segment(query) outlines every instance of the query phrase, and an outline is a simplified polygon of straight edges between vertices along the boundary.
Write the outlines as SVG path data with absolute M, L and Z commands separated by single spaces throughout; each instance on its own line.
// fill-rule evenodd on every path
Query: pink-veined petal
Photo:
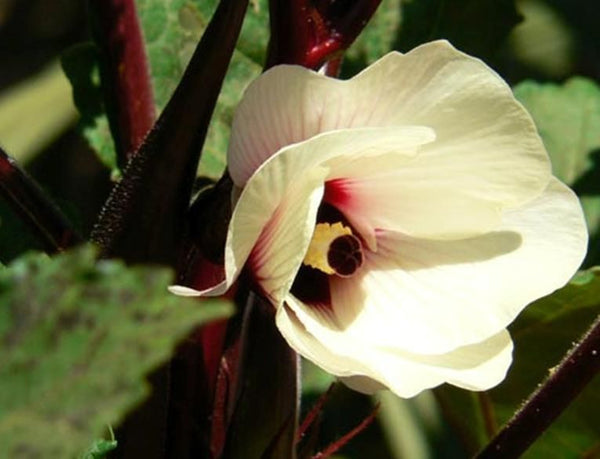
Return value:
M 288 145 L 303 141 L 322 132 L 353 126 L 342 123 L 338 125 L 321 125 L 321 118 L 326 110 L 333 112 L 355 111 L 356 107 L 354 100 L 347 98 L 344 90 L 339 81 L 298 66 L 282 65 L 268 70 L 249 86 L 235 112 L 228 152 L 228 168 L 235 183 L 242 187 L 258 167 L 279 150 Z
M 564 285 L 577 269 L 586 251 L 587 233 L 580 205 L 574 193 L 556 179 L 552 179 L 548 187 L 542 195 L 518 209 L 507 211 L 498 230 L 478 237 L 455 241 L 442 241 L 417 239 L 394 233 L 379 232 L 376 253 L 366 252 L 366 260 L 361 273 L 350 279 L 331 278 L 332 311 L 313 310 L 306 312 L 318 320 L 328 320 L 332 328 L 359 341 L 383 347 L 396 347 L 411 352 L 430 354 L 445 353 L 462 346 L 483 341 L 506 327 L 526 305 Z M 317 331 L 310 331 L 327 345 L 326 336 L 319 336 Z
M 443 40 L 423 45 L 406 54 L 390 53 L 350 80 L 340 81 L 295 66 L 279 66 L 268 71 L 251 85 L 236 112 L 229 151 L 229 168 L 235 182 L 241 186 L 264 161 L 282 147 L 330 130 L 366 126 L 422 125 L 432 127 L 439 139 L 423 150 L 428 155 L 405 172 L 411 178 L 460 186 L 464 194 L 474 199 L 482 197 L 510 206 L 526 201 L 542 191 L 549 178 L 550 170 L 548 159 L 530 116 L 514 98 L 510 89 L 496 73 L 479 60 L 463 54 Z
M 263 230 L 250 256 L 249 262 L 255 279 L 271 302 L 276 305 L 280 303 L 289 291 L 311 240 L 316 221 L 316 215 L 322 199 L 324 188 L 323 183 L 327 170 L 322 168 L 312 170 L 314 177 L 312 181 L 303 180 L 303 189 L 291 190 L 278 208 L 272 218 Z
M 400 160 L 406 160 L 417 153 L 420 146 L 434 139 L 434 134 L 428 127 L 406 126 L 393 128 L 368 128 L 328 132 L 314 137 L 304 142 L 286 147 L 273 156 L 260 167 L 244 187 L 235 206 L 228 231 L 225 252 L 225 270 L 226 286 L 231 285 L 248 259 L 253 249 L 265 231 L 253 261 L 255 267 L 260 268 L 257 279 L 270 294 L 278 292 L 277 297 L 291 283 L 306 250 L 315 222 L 314 217 L 316 198 L 313 192 L 324 183 L 330 171 L 329 161 L 351 161 L 357 157 L 375 157 L 392 153 Z M 294 262 L 281 265 L 283 252 L 294 257 Z M 295 246 L 289 246 L 294 237 L 298 238 Z M 293 213 L 299 209 L 304 209 L 302 215 Z M 308 201 L 312 204 L 308 207 L 304 204 Z
M 498 226 L 501 221 L 502 207 L 492 200 L 488 200 L 483 196 L 479 198 L 473 197 L 461 189 L 461 182 L 440 184 L 426 174 L 419 179 L 412 177 L 407 180 L 402 171 L 408 164 L 395 169 L 389 169 L 367 176 L 335 179 L 329 183 L 325 200 L 342 212 L 367 240 L 373 239 L 377 229 L 396 231 L 417 237 L 440 239 L 459 239 L 484 233 Z
M 389 388 L 401 397 L 411 397 L 426 389 L 434 387 L 445 382 L 473 390 L 483 390 L 491 388 L 503 380 L 512 359 L 512 344 L 508 333 L 504 330 L 482 342 L 459 348 L 449 353 L 438 355 L 422 355 L 409 353 L 393 348 L 382 348 L 355 341 L 352 336 L 331 332 L 324 323 L 315 322 L 311 316 L 303 313 L 307 307 L 291 296 L 286 301 L 287 305 L 278 309 L 276 318 L 278 327 L 292 348 L 329 372 L 338 376 L 352 388 L 367 393 L 380 389 L 380 384 Z M 335 333 L 326 344 L 317 338 L 309 331 L 324 327 L 323 333 Z

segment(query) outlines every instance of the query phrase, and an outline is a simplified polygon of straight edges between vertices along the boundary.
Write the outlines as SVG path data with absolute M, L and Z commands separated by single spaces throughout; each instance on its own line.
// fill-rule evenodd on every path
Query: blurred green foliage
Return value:
M 102 434 L 107 424 L 118 423 L 124 415 L 147 395 L 149 389 L 143 378 L 148 372 L 169 358 L 176 343 L 199 324 L 227 316 L 232 311 L 227 303 L 216 301 L 198 302 L 177 297 L 166 292 L 172 277 L 167 269 L 145 267 L 129 268 L 119 261 L 95 261 L 95 249 L 88 245 L 52 258 L 39 254 L 28 254 L 0 271 L 0 342 L 2 350 L 0 365 L 0 448 L 5 458 L 67 458 L 82 453 L 94 438 Z
M 71 88 L 56 62 L 53 62 L 39 74 L 15 85 L 0 94 L 0 145 L 21 162 L 25 162 L 48 146 L 52 142 L 65 130 L 74 124 L 77 119 L 77 113 L 71 99 Z M 46 116 L 34 116 L 40 114 L 46 114 Z
M 0 369 L 0 446 L 18 448 L 24 458 L 38 453 L 52 458 L 82 452 L 105 430 L 107 422 L 116 422 L 145 395 L 144 374 L 168 357 L 175 343 L 195 324 L 223 314 L 227 308 L 217 304 L 203 304 L 203 308 L 183 306 L 164 293 L 168 273 L 148 268 L 127 268 L 113 261 L 95 264 L 88 248 L 50 260 L 42 255 L 24 257 L 0 273 L 0 305 L 0 335 L 3 357 Z M 402 52 L 431 39 L 446 38 L 463 50 L 482 58 L 511 83 L 530 80 L 515 86 L 515 94 L 532 114 L 553 161 L 554 172 L 580 194 L 593 238 L 587 264 L 599 264 L 600 181 L 599 140 L 600 126 L 600 39 L 595 0 L 383 0 L 380 9 L 346 56 L 342 75 L 348 78 L 393 48 Z M 448 387 L 437 390 L 438 406 L 429 393 L 406 402 L 386 393 L 379 396 L 382 406 L 378 422 L 345 448 L 339 457 L 441 458 L 464 457 L 463 445 L 474 452 L 489 438 L 482 412 L 482 401 L 490 401 L 494 423 L 504 423 L 599 313 L 600 283 L 598 271 L 588 271 L 563 289 L 529 307 L 510 328 L 515 341 L 515 362 L 506 382 L 483 397 Z M 136 0 L 147 45 L 158 113 L 165 106 L 216 6 L 217 0 Z M 0 91 L 0 143 L 22 159 L 33 157 L 68 127 L 74 116 L 64 80 L 54 66 L 37 78 Z M 261 72 L 268 38 L 268 0 L 252 1 L 209 131 L 198 173 L 217 179 L 225 167 L 225 155 L 234 109 L 248 83 Z M 597 380 L 525 456 L 546 459 L 572 457 L 597 452 L 600 420 L 598 413 L 600 388 Z M 95 53 L 90 46 L 70 50 L 63 61 L 71 80 L 85 135 L 104 163 L 114 169 L 114 150 L 99 94 Z M 349 431 L 373 408 L 372 400 L 340 386 L 329 401 L 322 419 L 321 447 Z M 14 216 L 3 205 L 0 209 L 1 256 L 4 261 L 32 244 Z M 304 375 L 304 405 L 308 407 L 333 379 L 307 363 Z M 62 165 L 40 174 L 42 182 L 74 183 L 82 168 Z M 34 430 L 40 441 L 33 444 L 25 434 Z M 0 36 L 6 16 L 0 1 Z M 99 439 L 91 448 L 108 446 Z M 447 420 L 459 434 L 453 436 Z

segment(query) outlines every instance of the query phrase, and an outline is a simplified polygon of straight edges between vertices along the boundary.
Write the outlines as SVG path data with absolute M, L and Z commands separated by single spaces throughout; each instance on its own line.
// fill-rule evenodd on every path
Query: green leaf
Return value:
M 135 0 L 145 37 L 156 102 L 159 110 L 165 106 L 178 83 L 184 70 L 218 3 L 217 0 Z M 251 3 L 220 95 L 215 110 L 207 136 L 199 169 L 200 175 L 216 178 L 220 177 L 226 166 L 226 153 L 233 113 L 247 85 L 261 73 L 268 37 L 268 0 L 258 0 Z
M 84 459 L 100 459 L 106 457 L 106 455 L 117 447 L 117 440 L 96 440 L 92 446 L 83 456 Z
M 117 442 L 115 439 L 114 433 L 111 427 L 109 425 L 109 429 L 111 440 L 101 439 L 95 440 L 87 451 L 82 455 L 82 459 L 101 459 L 105 457 L 111 451 L 117 448 Z
M 587 329 L 600 312 L 600 267 L 579 273 L 568 285 L 551 295 L 541 299 L 529 306 L 509 328 L 515 345 L 514 361 L 506 380 L 499 386 L 487 393 L 492 409 L 491 415 L 497 426 L 505 423 L 545 378 L 551 370 Z M 552 458 L 581 457 L 585 451 L 600 447 L 600 413 L 597 408 L 600 404 L 600 381 L 596 378 L 538 441 L 530 449 L 525 456 L 531 458 Z M 449 387 L 444 387 L 436 391 L 441 400 L 447 416 L 463 435 L 473 452 L 483 446 L 489 438 L 484 427 L 483 414 L 476 394 Z
M 143 30 L 154 90 L 155 101 L 160 110 L 168 101 L 178 82 L 212 13 L 216 2 L 212 1 L 204 2 L 207 14 L 203 15 L 197 8 L 199 2 L 182 0 L 136 0 L 136 6 L 141 25 Z
M 105 260 L 96 262 L 94 248 L 86 246 L 52 258 L 39 254 L 30 254 L 17 260 L 0 272 L 0 338 L 2 358 L 0 365 L 0 450 L 10 458 L 66 458 L 81 454 L 95 438 L 99 438 L 108 424 L 118 423 L 128 411 L 148 395 L 149 387 L 143 378 L 146 374 L 168 358 L 177 342 L 198 325 L 227 315 L 231 311 L 226 303 L 214 301 L 200 303 L 179 298 L 168 293 L 166 288 L 172 278 L 170 272 L 164 268 L 126 267 L 119 261 Z
M 552 160 L 553 173 L 562 180 L 573 187 L 581 199 L 591 237 L 597 238 L 600 227 L 600 163 L 598 154 L 600 153 L 600 87 L 591 80 L 580 77 L 573 77 L 562 85 L 536 83 L 532 81 L 525 81 L 514 88 L 515 96 L 521 101 L 531 114 Z M 588 262 L 597 262 L 600 243 L 596 240 L 592 240 L 588 256 Z
M 413 0 L 408 2 L 404 2 L 401 32 L 397 44 L 398 50 L 407 51 L 426 42 L 436 39 L 447 39 L 455 46 L 463 51 L 481 58 L 488 62 L 492 61 L 507 35 L 520 20 L 514 0 Z
M 157 112 L 163 109 L 177 85 L 217 5 L 217 0 L 136 0 L 136 5 L 145 40 Z M 261 73 L 268 40 L 268 0 L 257 0 L 251 3 L 230 67 L 217 103 L 203 152 L 199 173 L 212 178 L 219 178 L 225 167 L 225 159 L 233 111 L 239 101 L 246 86 Z M 97 150 L 102 161 L 114 171 L 116 167 L 114 147 L 99 89 L 97 57 L 95 47 L 91 46 L 77 48 L 65 57 L 65 70 L 74 88 L 77 107 L 82 115 L 83 133 L 92 147 Z
M 514 88 L 515 97 L 530 111 L 552 160 L 553 172 L 557 177 L 571 186 L 592 166 L 589 155 L 600 146 L 600 88 L 591 80 L 580 77 L 572 77 L 564 85 L 548 84 L 541 84 L 531 81 L 525 81 Z
M 269 36 L 268 7 L 268 0 L 251 1 L 233 57 L 219 97 L 207 136 L 199 168 L 199 174 L 213 178 L 220 177 L 226 166 L 226 154 L 230 133 L 230 128 L 234 111 L 241 98 L 246 87 L 261 74 L 265 57 Z M 207 4 L 217 4 L 214 0 L 200 3 L 205 10 Z
M 73 100 L 81 116 L 79 124 L 79 129 L 90 145 L 96 152 L 100 160 L 116 174 L 117 170 L 114 141 L 111 136 L 109 124 L 105 112 L 100 83 L 97 49 L 93 43 L 89 42 L 77 45 L 64 52 L 61 59 L 62 69 L 70 82 L 73 89 Z

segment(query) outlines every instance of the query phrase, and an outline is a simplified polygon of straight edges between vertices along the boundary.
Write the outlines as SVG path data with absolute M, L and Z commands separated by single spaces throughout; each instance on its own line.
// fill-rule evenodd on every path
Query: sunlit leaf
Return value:
M 184 300 L 169 294 L 166 289 L 172 278 L 167 269 L 138 267 L 128 268 L 118 261 L 95 261 L 95 251 L 90 247 L 84 247 L 53 258 L 38 254 L 30 254 L 15 261 L 0 273 L 0 343 L 3 351 L 0 365 L 0 449 L 8 458 L 67 458 L 83 453 L 93 440 L 102 436 L 108 424 L 117 424 L 126 413 L 147 395 L 149 388 L 143 376 L 169 357 L 176 343 L 197 325 L 226 315 L 230 311 L 227 304 L 215 301 L 202 303 Z
M 490 417 L 495 425 L 500 426 L 510 418 L 528 396 L 546 377 L 551 369 L 559 363 L 562 357 L 585 331 L 600 312 L 600 269 L 581 272 L 564 288 L 547 297 L 537 301 L 527 308 L 510 328 L 515 345 L 514 362 L 505 381 L 486 395 L 491 403 Z M 600 447 L 600 413 L 597 408 L 600 404 L 600 380 L 596 379 L 582 392 L 576 400 L 524 456 L 531 458 L 553 458 L 580 457 L 584 452 Z M 437 390 L 448 418 L 457 428 L 473 452 L 484 445 L 488 436 L 478 395 L 450 387 L 444 387 Z
M 157 111 L 162 110 L 176 87 L 194 50 L 218 3 L 216 0 L 135 0 L 145 40 Z M 258 0 L 250 4 L 241 35 L 219 98 L 207 137 L 200 166 L 200 174 L 218 179 L 225 167 L 225 157 L 233 112 L 245 88 L 261 71 L 268 39 L 268 4 L 266 0 Z M 92 47 L 77 49 L 78 54 L 68 54 L 69 67 L 68 72 L 77 98 L 84 103 L 77 103 L 84 120 L 84 134 L 94 149 L 98 151 L 103 162 L 113 169 L 116 163 L 113 143 L 104 110 L 99 99 L 100 95 L 98 83 L 97 59 Z
M 548 84 L 541 84 L 531 81 L 523 82 L 514 88 L 515 95 L 526 107 L 533 117 L 551 157 L 554 174 L 568 184 L 573 185 L 593 165 L 589 154 L 600 148 L 600 88 L 591 80 L 580 77 L 575 77 L 568 80 L 564 85 Z
M 583 205 L 589 230 L 592 236 L 596 237 L 600 224 L 600 88 L 594 81 L 581 77 L 575 77 L 568 80 L 564 85 L 548 84 L 541 84 L 530 81 L 523 82 L 514 88 L 515 95 L 525 106 L 532 115 L 551 158 L 554 174 L 573 187 L 580 197 Z M 587 259 L 597 263 L 599 246 L 593 239 Z
M 260 75 L 263 66 L 269 36 L 268 13 L 268 0 L 257 0 L 251 1 L 236 48 L 234 52 L 224 84 L 218 100 L 205 143 L 199 169 L 199 174 L 218 179 L 227 165 L 225 159 L 230 133 L 230 127 L 233 117 L 234 110 L 241 98 L 244 90 L 253 79 Z M 218 3 L 214 0 L 204 2 L 200 1 L 200 7 L 208 19 L 207 6 Z
M 146 41 L 156 101 L 159 110 L 163 108 L 176 86 L 194 50 L 218 3 L 216 0 L 195 0 L 191 1 L 179 0 L 136 0 L 139 14 Z M 233 112 L 246 86 L 260 74 L 268 39 L 268 4 L 266 0 L 260 0 L 251 3 L 213 116 L 204 147 L 199 173 L 217 179 L 225 169 L 225 158 Z
M 82 455 L 82 459 L 100 459 L 105 458 L 108 453 L 116 448 L 118 443 L 115 438 L 114 433 L 111 427 L 109 425 L 110 436 L 110 440 L 102 439 L 95 440 L 85 453 Z

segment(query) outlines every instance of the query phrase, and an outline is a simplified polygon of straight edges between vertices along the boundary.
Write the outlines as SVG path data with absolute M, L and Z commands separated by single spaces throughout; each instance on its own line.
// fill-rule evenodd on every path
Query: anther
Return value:
M 361 244 L 358 238 L 351 234 L 338 237 L 330 244 L 327 256 L 328 263 L 338 276 L 345 277 L 351 276 L 363 263 L 363 257 Z
M 332 223 L 318 223 L 315 228 L 312 239 L 303 262 L 306 265 L 319 270 L 324 273 L 330 275 L 334 274 L 344 277 L 351 276 L 363 263 L 362 247 L 359 239 L 352 234 L 352 230 L 340 222 Z

